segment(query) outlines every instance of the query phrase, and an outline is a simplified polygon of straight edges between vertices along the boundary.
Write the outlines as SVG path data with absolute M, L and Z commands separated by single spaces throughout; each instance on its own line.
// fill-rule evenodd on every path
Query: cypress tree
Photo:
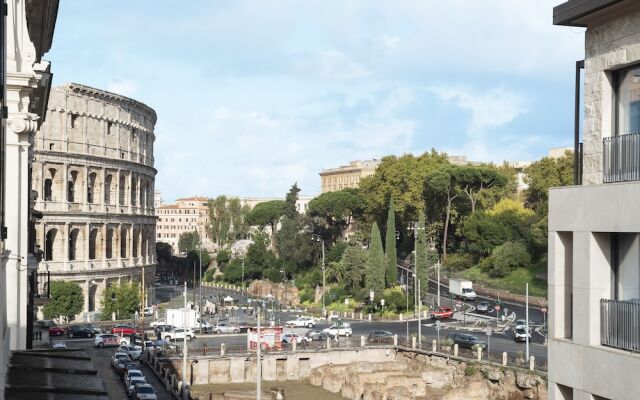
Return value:
M 385 252 L 386 266 L 385 277 L 386 287 L 393 287 L 397 282 L 397 260 L 396 239 L 395 216 L 395 210 L 393 198 L 391 198 L 390 201 L 387 221 L 385 243 Z
M 420 280 L 421 285 L 420 289 L 422 297 L 427 293 L 428 285 L 428 272 L 427 251 L 427 247 L 425 227 L 425 216 L 423 211 L 420 211 L 417 229 L 416 254 L 416 267 L 418 279 Z
M 382 298 L 383 291 L 385 287 L 385 260 L 380 233 L 377 223 L 372 224 L 370 247 L 369 245 L 367 272 L 365 280 L 368 289 L 374 291 L 376 300 Z

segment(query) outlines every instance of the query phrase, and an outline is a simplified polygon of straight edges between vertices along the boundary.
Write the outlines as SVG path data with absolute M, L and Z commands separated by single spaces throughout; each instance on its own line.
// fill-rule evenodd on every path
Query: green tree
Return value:
M 214 199 L 210 199 L 208 203 L 210 224 L 211 228 L 211 236 L 218 246 L 221 246 L 227 242 L 229 231 L 231 227 L 232 219 L 231 214 L 227 206 L 228 199 L 223 194 Z
M 396 239 L 395 211 L 393 198 L 391 198 L 389 204 L 389 208 L 387 220 L 385 242 L 385 256 L 386 262 L 385 277 L 386 287 L 393 287 L 397 282 L 397 262 Z
M 373 290 L 378 299 L 381 297 L 385 286 L 385 260 L 380 233 L 377 223 L 372 224 L 371 239 L 368 254 L 368 258 L 367 273 L 365 278 L 367 289 Z
M 514 242 L 508 241 L 495 248 L 490 256 L 481 263 L 482 268 L 492 277 L 503 277 L 517 268 L 525 268 L 529 266 L 531 262 L 531 259 L 526 247 L 522 242 Z
M 344 251 L 340 262 L 342 265 L 342 269 L 344 272 L 344 286 L 351 289 L 354 288 L 359 288 L 363 286 L 365 280 L 366 270 L 369 263 L 369 259 L 368 252 L 359 246 L 353 246 L 349 245 Z
M 299 214 L 296 207 L 297 202 L 299 197 L 298 197 L 301 190 L 295 182 L 286 195 L 284 205 L 283 213 L 285 218 L 291 219 L 295 219 Z
M 361 216 L 363 209 L 363 203 L 358 189 L 350 188 L 337 191 L 324 193 L 310 200 L 308 214 L 312 217 L 318 218 L 322 220 L 326 226 L 332 239 L 334 240 L 342 236 L 347 229 L 351 226 L 353 219 Z
M 220 249 L 217 253 L 216 257 L 216 261 L 218 265 L 221 269 L 225 267 L 229 262 L 231 259 L 231 254 L 230 250 L 226 249 Z
M 186 232 L 181 234 L 179 238 L 178 246 L 180 253 L 187 253 L 193 250 L 198 249 L 200 244 L 200 240 L 199 235 L 197 231 L 193 231 L 191 232 Z
M 503 188 L 508 182 L 507 177 L 499 172 L 494 168 L 483 166 L 466 166 L 460 168 L 460 179 L 463 186 L 463 190 L 470 202 L 471 206 L 471 214 L 475 213 L 476 207 L 478 201 L 484 193 L 494 187 L 499 188 Z
M 417 229 L 417 234 L 415 258 L 417 277 L 420 281 L 420 291 L 425 294 L 427 293 L 428 285 L 428 264 L 425 219 L 424 213 L 421 211 L 419 214 Z
M 67 322 L 73 319 L 75 315 L 82 311 L 84 303 L 84 297 L 82 289 L 77 283 L 73 282 L 58 281 L 54 281 L 50 283 L 51 296 L 50 301 L 43 308 L 43 314 L 46 319 L 54 319 L 63 318 Z
M 157 259 L 162 261 L 169 262 L 171 261 L 173 252 L 172 247 L 170 244 L 162 242 L 156 242 L 156 251 Z
M 110 285 L 104 290 L 101 301 L 102 311 L 102 320 L 110 320 L 113 312 L 118 319 L 125 319 L 132 318 L 136 312 L 140 310 L 141 296 L 140 286 L 134 282 L 129 283 L 124 282 L 119 285 Z
M 535 209 L 545 205 L 548 201 L 548 191 L 550 187 L 566 186 L 573 184 L 573 156 L 570 152 L 566 152 L 564 156 L 559 158 L 554 158 L 546 157 L 531 164 L 525 171 L 526 176 L 525 181 L 529 186 L 525 191 L 525 202 L 527 206 Z
M 271 230 L 270 237 L 271 235 L 271 247 L 275 249 L 276 243 L 276 231 L 277 225 L 284 213 L 284 208 L 285 202 L 281 200 L 274 200 L 265 202 L 259 203 L 250 211 L 246 218 L 247 222 L 251 225 L 264 227 L 269 226 Z

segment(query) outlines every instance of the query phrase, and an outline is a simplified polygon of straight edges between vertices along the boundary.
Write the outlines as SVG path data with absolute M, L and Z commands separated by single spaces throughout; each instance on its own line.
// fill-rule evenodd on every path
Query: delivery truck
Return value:
M 190 308 L 184 309 L 183 307 L 178 309 L 166 309 L 166 324 L 175 326 L 177 328 L 189 328 L 197 332 L 199 331 L 201 319 L 200 315 L 198 311 Z M 202 321 L 202 330 L 206 332 L 211 329 L 211 325 L 207 321 Z
M 476 300 L 476 294 L 473 288 L 472 281 L 467 279 L 455 278 L 450 278 L 449 281 L 449 292 L 453 295 L 464 300 Z

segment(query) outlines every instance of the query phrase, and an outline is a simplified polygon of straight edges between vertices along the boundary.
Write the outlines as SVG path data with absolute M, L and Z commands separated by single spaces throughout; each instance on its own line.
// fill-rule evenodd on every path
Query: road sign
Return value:
M 491 327 L 487 327 L 486 331 L 486 335 L 489 336 L 493 335 L 492 334 L 492 329 Z
M 499 312 L 501 308 L 498 304 L 497 306 L 496 304 L 495 309 L 498 313 Z
M 436 323 L 436 330 L 438 330 L 438 332 L 441 328 L 441 321 L 437 320 Z

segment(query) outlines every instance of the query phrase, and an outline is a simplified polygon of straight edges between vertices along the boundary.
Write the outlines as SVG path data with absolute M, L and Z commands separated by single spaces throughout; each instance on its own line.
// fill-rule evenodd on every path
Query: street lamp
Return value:
M 414 281 L 414 314 L 418 307 L 418 287 L 417 289 L 418 281 L 417 267 L 418 261 L 417 263 L 418 230 L 424 230 L 424 227 L 419 227 L 419 223 L 413 221 L 409 223 L 407 228 L 413 231 L 414 239 L 414 269 L 413 273 Z
M 322 296 L 322 306 L 323 316 L 326 316 L 325 294 L 326 282 L 326 277 L 325 254 L 325 244 L 324 240 L 320 235 L 316 234 L 311 235 L 312 240 L 317 241 L 321 243 L 322 253 L 322 273 L 323 277 Z
M 436 263 L 437 273 L 437 306 L 440 307 L 440 260 L 438 255 L 437 265 Z M 433 252 L 437 251 L 436 250 L 433 240 L 431 240 L 430 249 Z

